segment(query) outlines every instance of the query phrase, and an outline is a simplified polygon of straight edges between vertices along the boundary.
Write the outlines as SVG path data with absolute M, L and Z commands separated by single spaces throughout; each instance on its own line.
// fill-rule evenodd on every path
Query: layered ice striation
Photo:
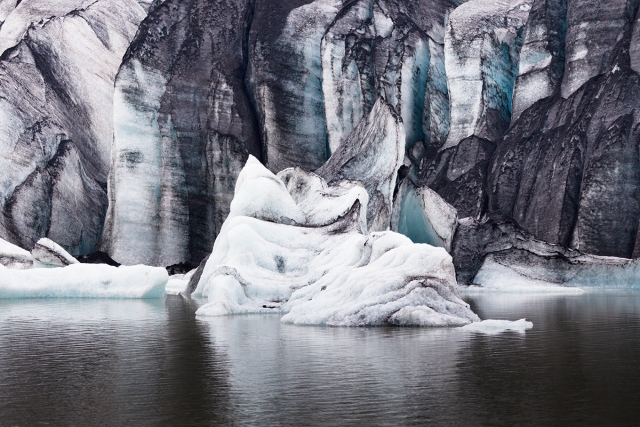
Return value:
M 24 270 L 12 270 L 0 265 L 0 298 L 160 298 L 164 296 L 168 276 L 165 268 L 143 266 L 115 267 L 106 265 L 74 264 L 61 268 L 39 268 Z
M 268 1 L 256 1 L 248 42 L 248 58 L 249 64 L 246 81 L 254 99 L 259 120 L 260 132 L 265 150 L 265 159 L 271 171 L 279 171 L 289 167 L 299 166 L 309 170 L 314 170 L 321 166 L 329 156 L 327 148 L 327 132 L 324 111 L 325 100 L 322 85 L 321 40 L 343 4 L 342 0 L 289 1 L 279 1 L 277 5 Z
M 380 97 L 371 111 L 346 138 L 344 142 L 325 164 L 315 172 L 321 176 L 330 184 L 336 184 L 346 180 L 356 180 L 361 182 L 369 194 L 369 201 L 367 211 L 367 223 L 369 231 L 381 231 L 390 229 L 393 204 L 393 195 L 399 170 L 403 163 L 405 148 L 405 134 L 401 118 L 395 113 L 394 109 Z
M 448 1 L 436 1 L 426 4 L 391 1 L 359 0 L 345 4 L 327 30 L 322 40 L 322 83 L 329 150 L 335 152 L 348 135 L 371 110 L 377 98 L 382 97 L 402 117 L 408 149 L 419 143 L 417 150 L 422 150 L 431 143 L 441 145 L 447 137 L 449 121 L 449 105 L 444 64 L 444 25 L 447 14 L 458 4 Z
M 406 237 L 389 231 L 364 234 L 366 208 L 369 196 L 363 187 L 347 180 L 330 186 L 318 175 L 299 169 L 288 169 L 275 176 L 254 158 L 250 158 L 238 179 L 231 210 L 199 279 L 194 295 L 207 298 L 208 302 L 198 310 L 197 315 L 208 316 L 235 313 L 278 312 L 286 313 L 282 321 L 299 324 L 345 326 L 378 325 L 387 324 L 437 326 L 460 326 L 479 320 L 466 303 L 458 298 L 452 260 L 444 249 L 422 244 L 414 244 Z
M 110 180 L 110 202 L 103 247 L 115 260 L 124 264 L 174 265 L 183 262 L 199 263 L 208 253 L 228 211 L 236 178 L 249 153 L 261 157 L 256 120 L 243 80 L 247 65 L 245 37 L 249 27 L 254 2 L 247 0 L 212 2 L 201 0 L 167 0 L 152 11 L 142 24 L 124 60 L 115 83 L 114 110 L 114 139 Z
M 113 131 L 111 117 L 114 80 L 124 54 L 146 12 L 135 0 L 63 1 L 24 0 L 14 3 L 15 8 L 4 9 L 5 18 L 0 30 L 0 140 L 0 168 L 3 172 L 0 181 L 0 235 L 23 247 L 32 247 L 41 236 L 52 238 L 74 254 L 89 253 L 97 248 L 102 230 L 107 203 L 107 180 Z
M 445 42 L 445 60 L 451 106 L 451 117 L 450 130 L 446 144 L 441 148 L 449 148 L 455 146 L 462 140 L 473 135 L 494 141 L 500 137 L 508 127 L 511 121 L 513 93 L 519 68 L 520 54 L 532 1 L 528 0 L 509 1 L 505 0 L 471 0 L 453 11 L 448 19 Z

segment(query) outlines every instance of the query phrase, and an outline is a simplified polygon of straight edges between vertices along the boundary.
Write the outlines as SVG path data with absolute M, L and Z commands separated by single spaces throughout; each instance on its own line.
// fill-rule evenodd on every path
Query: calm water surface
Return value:
M 54 300 L 0 301 L 0 426 L 205 426 L 228 425 L 283 426 L 343 425 L 528 426 L 640 426 L 640 293 L 616 293 L 564 296 L 506 295 L 495 294 L 465 297 L 482 318 L 507 319 L 529 318 L 535 327 L 524 335 L 511 332 L 493 336 L 474 334 L 455 329 L 298 327 L 280 324 L 278 316 L 230 316 L 203 320 L 194 318 L 198 303 L 173 297 L 158 301 Z

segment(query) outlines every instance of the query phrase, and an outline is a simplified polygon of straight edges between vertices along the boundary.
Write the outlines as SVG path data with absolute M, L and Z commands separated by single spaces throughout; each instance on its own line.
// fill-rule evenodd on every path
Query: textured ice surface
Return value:
M 163 297 L 168 278 L 168 274 L 164 268 L 142 266 L 116 267 L 94 264 L 75 264 L 60 268 L 40 268 L 25 270 L 12 270 L 0 265 L 0 298 L 159 298 Z
M 33 264 L 33 259 L 30 253 L 26 250 L 5 240 L 0 238 L 0 264 L 6 267 L 14 269 L 24 269 L 31 268 Z
M 79 262 L 59 245 L 51 240 L 46 238 L 41 238 L 36 244 L 32 250 L 31 253 L 37 267 L 62 267 L 73 264 L 77 264 Z
M 438 326 L 463 325 L 479 319 L 457 295 L 455 276 L 451 259 L 444 249 L 413 243 L 404 236 L 391 232 L 362 233 L 367 198 L 363 188 L 348 182 L 329 187 L 320 177 L 299 169 L 286 170 L 276 177 L 256 160 L 251 157 L 239 176 L 229 216 L 221 230 L 194 294 L 209 299 L 196 313 L 201 316 L 237 313 L 286 312 L 283 321 L 298 324 L 319 324 L 347 326 L 389 324 Z
M 531 2 L 532 7 L 524 34 L 522 47 L 520 51 L 518 73 L 513 96 L 513 110 L 512 121 L 517 119 L 523 112 L 537 101 L 553 94 L 560 85 L 564 70 L 564 44 L 566 33 L 567 0 L 555 0 L 551 1 L 535 0 Z
M 146 12 L 135 0 L 71 0 L 67 1 L 23 0 L 7 17 L 0 29 L 0 79 L 3 83 L 0 87 L 0 168 L 3 172 L 0 181 L 0 235 L 29 249 L 42 237 L 49 237 L 74 254 L 96 251 L 107 204 L 107 182 L 113 137 L 112 102 L 114 80 L 122 59 Z
M 533 328 L 533 323 L 525 320 L 524 318 L 516 321 L 500 320 L 486 320 L 467 325 L 462 327 L 463 330 L 467 331 L 487 334 L 491 335 L 509 331 L 524 333 L 528 330 Z
M 315 171 L 331 185 L 336 185 L 345 180 L 355 180 L 360 181 L 369 194 L 369 199 L 367 211 L 367 222 L 369 231 L 381 231 L 390 229 L 393 197 L 398 171 L 402 165 L 405 152 L 405 134 L 401 119 L 383 99 L 379 98 L 371 111 L 348 136 L 323 167 Z
M 511 119 L 513 90 L 518 72 L 519 55 L 523 40 L 522 33 L 527 22 L 532 1 L 522 0 L 515 1 L 497 0 L 472 0 L 457 8 L 450 16 L 447 26 L 445 42 L 445 61 L 451 104 L 451 128 L 444 149 L 457 145 L 464 138 L 474 135 L 494 141 L 508 128 Z
M 633 3 L 626 0 L 609 0 L 605 2 L 598 0 L 567 1 L 566 43 L 565 47 L 566 51 L 565 68 L 562 85 L 562 97 L 567 98 L 593 77 L 605 71 L 611 64 L 614 57 L 612 53 L 615 47 L 625 35 L 626 26 L 631 25 Z

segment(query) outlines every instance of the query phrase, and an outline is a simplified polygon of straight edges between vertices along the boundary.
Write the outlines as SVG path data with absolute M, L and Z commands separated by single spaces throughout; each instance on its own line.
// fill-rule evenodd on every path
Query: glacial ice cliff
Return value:
M 107 204 L 107 179 L 109 172 L 113 128 L 111 115 L 114 80 L 124 54 L 145 14 L 145 9 L 134 0 L 66 1 L 24 0 L 6 15 L 0 31 L 0 167 L 4 171 L 0 183 L 0 235 L 23 247 L 31 247 L 41 237 L 50 237 L 75 254 L 95 251 L 99 243 Z
M 217 0 L 68 0 L 0 1 L 0 238 L 30 251 L 41 238 L 50 238 L 75 258 L 101 249 L 121 264 L 198 265 L 209 255 L 217 237 L 221 236 L 242 167 L 251 155 L 273 172 L 298 167 L 314 172 L 332 188 L 348 181 L 363 187 L 368 199 L 360 219 L 363 233 L 399 230 L 417 240 L 450 249 L 461 281 L 470 284 L 485 259 L 498 260 L 495 248 L 520 236 L 560 248 L 558 253 L 631 258 L 640 256 L 640 133 L 640 21 L 638 0 L 423 0 Z M 460 261 L 472 251 L 473 264 Z M 473 251 L 458 250 L 473 241 Z
M 251 2 L 244 0 L 224 1 L 216 4 L 201 0 L 167 0 L 153 10 L 142 24 L 125 57 L 115 82 L 114 109 L 114 137 L 110 181 L 110 200 L 103 246 L 116 261 L 127 264 L 171 265 L 194 260 L 198 262 L 208 253 L 227 213 L 237 175 L 249 153 L 261 157 L 255 119 L 241 76 L 246 72 L 245 34 L 248 30 Z

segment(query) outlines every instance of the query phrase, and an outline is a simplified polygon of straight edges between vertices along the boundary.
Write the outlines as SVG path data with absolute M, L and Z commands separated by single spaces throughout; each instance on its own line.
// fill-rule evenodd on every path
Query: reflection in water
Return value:
M 470 333 L 458 329 L 298 327 L 279 323 L 279 316 L 259 315 L 195 319 L 196 302 L 173 296 L 164 301 L 46 300 L 0 301 L 0 426 L 203 426 L 228 425 L 291 426 L 316 425 L 542 425 L 636 425 L 640 409 L 640 294 L 586 294 L 582 295 L 546 296 L 488 294 L 466 297 L 482 318 L 508 319 L 529 318 L 535 327 L 525 334 L 509 333 L 493 336 Z

